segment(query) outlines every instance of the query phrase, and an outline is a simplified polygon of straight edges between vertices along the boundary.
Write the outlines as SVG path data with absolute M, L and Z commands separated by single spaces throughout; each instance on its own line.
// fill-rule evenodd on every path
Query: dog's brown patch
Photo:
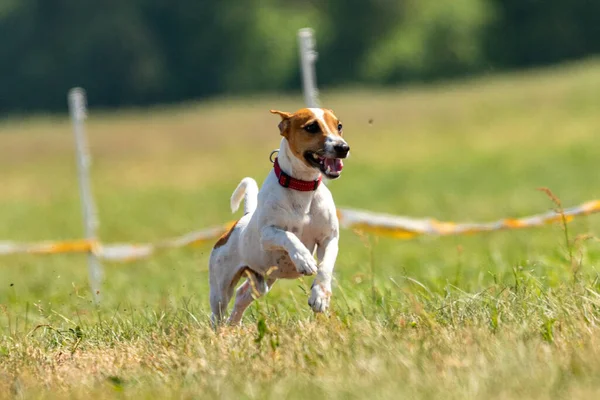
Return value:
M 342 137 L 343 133 L 342 132 L 338 130 L 338 125 L 340 124 L 340 120 L 336 117 L 332 110 L 328 109 L 323 109 L 324 111 L 324 118 L 325 122 L 333 135 L 336 136 Z
M 215 244 L 214 249 L 221 247 L 226 244 L 237 224 L 239 220 L 232 224 L 232 225 L 228 231 L 221 236 Z

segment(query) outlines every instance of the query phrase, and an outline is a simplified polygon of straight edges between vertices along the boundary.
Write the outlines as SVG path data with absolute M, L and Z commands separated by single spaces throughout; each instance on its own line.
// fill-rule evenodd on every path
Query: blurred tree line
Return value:
M 263 91 L 299 89 L 299 79 L 296 31 L 308 25 L 316 30 L 318 55 L 318 80 L 320 87 L 359 84 L 382 85 L 418 80 L 424 81 L 482 72 L 492 69 L 508 69 L 535 66 L 583 57 L 600 51 L 600 1 L 595 0 L 188 0 L 0 0 L 0 112 L 65 109 L 66 90 L 76 85 L 85 87 L 93 105 L 110 106 L 167 102 L 217 95 Z

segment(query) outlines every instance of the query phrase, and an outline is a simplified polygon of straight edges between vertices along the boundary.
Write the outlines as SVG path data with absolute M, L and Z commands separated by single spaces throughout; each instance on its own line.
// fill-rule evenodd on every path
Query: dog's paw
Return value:
M 317 263 L 314 257 L 307 251 L 306 254 L 298 252 L 291 256 L 291 258 L 297 270 L 300 274 L 307 275 L 313 275 L 317 273 Z
M 330 301 L 331 295 L 331 291 L 321 284 L 315 282 L 311 290 L 311 295 L 309 299 L 308 303 L 311 307 L 315 313 L 320 313 L 324 312 L 328 309 Z

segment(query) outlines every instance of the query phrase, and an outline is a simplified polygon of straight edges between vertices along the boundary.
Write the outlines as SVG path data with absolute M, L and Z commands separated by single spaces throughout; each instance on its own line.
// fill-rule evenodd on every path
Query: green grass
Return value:
M 0 257 L 0 397 L 145 398 L 181 397 L 270 398 L 596 398 L 600 393 L 600 283 L 598 276 L 600 217 L 589 216 L 570 223 L 568 243 L 560 224 L 532 230 L 406 241 L 362 236 L 343 230 L 330 314 L 314 317 L 306 302 L 310 279 L 278 282 L 272 292 L 249 308 L 242 327 L 212 331 L 209 322 L 207 263 L 210 246 L 175 250 L 129 264 L 106 264 L 101 306 L 93 306 L 88 288 L 85 255 Z M 555 207 L 537 188 L 548 187 L 568 206 L 599 197 L 600 62 L 592 60 L 547 70 L 477 79 L 437 86 L 380 91 L 354 90 L 324 93 L 322 99 L 344 122 L 346 136 L 353 149 L 341 179 L 329 185 L 339 206 L 454 221 L 483 221 L 529 215 Z M 106 241 L 146 241 L 176 235 L 229 220 L 228 197 L 244 175 L 262 180 L 270 168 L 267 155 L 278 145 L 277 119 L 267 112 L 271 108 L 294 110 L 301 106 L 301 98 L 268 96 L 114 113 L 92 111 L 87 126 L 94 158 L 93 183 L 101 220 L 100 236 Z M 82 232 L 71 129 L 67 118 L 37 116 L 26 120 L 8 119 L 0 122 L 0 239 L 30 241 L 81 237 Z

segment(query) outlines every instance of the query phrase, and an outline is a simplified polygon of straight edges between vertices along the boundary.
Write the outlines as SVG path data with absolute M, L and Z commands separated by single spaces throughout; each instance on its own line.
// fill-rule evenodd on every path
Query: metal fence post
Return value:
M 86 100 L 85 91 L 81 88 L 74 88 L 69 91 L 68 96 L 69 110 L 73 125 L 76 149 L 76 155 L 82 212 L 86 240 L 87 239 L 92 242 L 96 246 L 98 221 L 89 178 L 89 169 L 91 160 L 85 133 L 84 122 L 86 115 Z M 102 266 L 93 251 L 88 254 L 88 267 L 89 279 L 94 300 L 97 304 L 100 300 L 100 291 L 102 276 Z

